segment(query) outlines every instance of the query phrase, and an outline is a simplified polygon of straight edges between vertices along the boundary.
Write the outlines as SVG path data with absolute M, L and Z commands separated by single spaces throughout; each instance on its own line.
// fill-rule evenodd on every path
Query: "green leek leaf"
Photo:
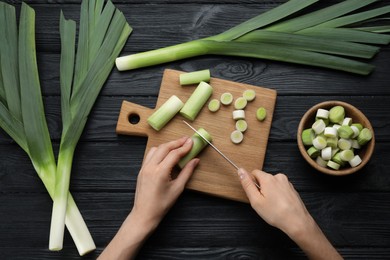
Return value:
M 3 85 L 4 90 L 6 99 L 11 101 L 7 103 L 8 108 L 15 118 L 22 121 L 21 103 L 20 96 L 19 82 L 18 65 L 18 47 L 16 43 L 17 41 L 17 27 L 15 10 L 12 6 L 2 3 L 3 8 L 0 14 L 0 20 L 2 25 L 0 29 L 3 36 L 0 40 L 0 48 L 2 49 L 0 57 L 2 65 L 1 70 Z M 4 23 L 8 26 L 3 26 Z
M 353 29 L 364 31 L 375 33 L 390 33 L 390 26 L 373 26 L 369 27 L 359 27 Z
M 61 97 L 61 103 L 62 119 L 63 127 L 68 127 L 71 121 L 70 106 L 70 100 L 72 88 L 72 81 L 74 68 L 75 50 L 76 23 L 71 20 L 66 20 L 61 10 L 60 19 L 60 25 L 61 47 L 60 75 Z
M 308 14 L 291 19 L 271 26 L 265 29 L 273 31 L 294 32 L 299 31 L 328 21 L 341 16 L 368 5 L 379 0 L 367 0 L 363 1 L 359 0 L 347 0 Z
M 331 39 L 343 41 L 348 41 L 361 43 L 374 44 L 383 44 L 385 45 L 390 43 L 390 35 L 379 34 L 346 28 L 317 28 L 309 31 L 309 29 L 297 32 L 299 34 L 316 37 L 326 39 Z
M 263 30 L 256 30 L 245 35 L 237 39 L 238 42 L 253 42 L 273 44 L 280 46 L 286 46 L 302 50 L 312 51 L 331 54 L 335 54 L 363 58 L 371 58 L 379 51 L 378 47 L 350 42 L 345 42 L 334 39 L 325 39 L 295 34 L 291 33 L 275 32 Z
M 24 129 L 29 149 L 29 154 L 33 161 L 41 163 L 40 167 L 55 162 L 51 141 L 46 121 L 42 99 L 40 84 L 37 71 L 38 71 L 35 53 L 35 13 L 33 9 L 23 2 L 22 4 L 19 29 L 19 72 L 21 76 L 20 78 L 21 100 Z
M 213 40 L 225 40 L 223 41 L 233 40 L 253 30 L 261 28 L 270 24 L 276 22 L 309 6 L 318 1 L 319 0 L 291 0 L 277 7 L 255 17 L 228 30 L 223 33 L 213 37 Z
M 209 54 L 219 54 L 244 57 L 260 58 L 279 61 L 315 66 L 329 68 L 365 75 L 369 74 L 373 70 L 373 66 L 369 64 L 335 56 L 295 49 L 287 46 L 278 46 L 269 44 L 259 43 L 225 42 L 218 42 L 204 41 L 207 47 Z
M 360 22 L 366 21 L 366 20 L 386 14 L 390 12 L 390 6 L 383 6 L 385 7 L 378 8 L 371 10 L 354 14 L 338 18 L 325 22 L 314 27 L 312 28 L 321 27 L 325 27 L 329 28 L 340 27 L 353 24 Z

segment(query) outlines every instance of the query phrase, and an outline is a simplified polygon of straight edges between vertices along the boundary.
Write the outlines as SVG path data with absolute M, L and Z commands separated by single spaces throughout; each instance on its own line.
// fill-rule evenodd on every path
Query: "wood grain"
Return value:
M 276 91 L 262 87 L 258 87 L 211 77 L 210 84 L 213 88 L 213 93 L 210 99 L 219 99 L 222 94 L 228 92 L 232 94 L 235 100 L 242 95 L 245 90 L 250 89 L 256 91 L 256 99 L 249 103 L 245 109 L 248 130 L 244 134 L 244 141 L 238 145 L 234 144 L 230 141 L 230 133 L 235 130 L 235 122 L 232 118 L 232 113 L 235 105 L 223 106 L 214 114 L 207 109 L 207 104 L 200 112 L 192 124 L 196 129 L 203 128 L 213 137 L 212 143 L 234 162 L 250 171 L 257 169 L 262 169 L 276 101 Z M 116 130 L 117 134 L 148 136 L 146 151 L 163 143 L 177 139 L 185 135 L 191 136 L 195 133 L 183 123 L 183 117 L 176 116 L 162 129 L 158 132 L 148 125 L 147 118 L 174 94 L 184 102 L 188 99 L 197 85 L 181 87 L 179 81 L 179 75 L 184 72 L 170 70 L 166 70 L 163 76 L 155 110 L 124 101 L 122 105 Z M 234 168 L 217 153 L 211 149 L 205 149 L 199 156 L 201 161 L 187 185 L 188 189 L 199 191 L 204 193 L 238 201 L 249 202 L 241 186 Z M 265 120 L 261 122 L 256 119 L 256 110 L 260 107 L 264 107 L 268 113 Z M 134 115 L 139 116 L 140 121 L 133 125 L 128 119 Z

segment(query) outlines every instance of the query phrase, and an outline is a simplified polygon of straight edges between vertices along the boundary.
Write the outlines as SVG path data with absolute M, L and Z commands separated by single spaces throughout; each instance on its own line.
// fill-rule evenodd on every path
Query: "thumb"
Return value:
M 200 159 L 196 158 L 194 159 L 193 159 L 185 165 L 185 166 L 179 174 L 177 178 L 175 180 L 175 185 L 179 187 L 179 188 L 183 190 L 184 188 L 184 187 L 191 177 L 194 170 L 198 164 Z
M 251 202 L 256 200 L 259 196 L 259 191 L 255 184 L 254 184 L 252 179 L 251 177 L 245 169 L 241 168 L 237 172 L 239 176 L 241 181 L 241 184 L 248 198 Z

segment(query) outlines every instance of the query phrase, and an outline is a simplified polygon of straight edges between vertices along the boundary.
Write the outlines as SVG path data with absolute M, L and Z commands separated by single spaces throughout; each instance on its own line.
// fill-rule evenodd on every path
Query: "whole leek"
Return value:
M 239 56 L 274 60 L 328 68 L 359 74 L 367 75 L 374 69 L 373 65 L 345 57 L 352 57 L 370 59 L 379 51 L 379 48 L 367 44 L 389 44 L 390 36 L 379 33 L 389 32 L 389 26 L 377 26 L 373 27 L 365 26 L 364 23 L 372 19 L 390 12 L 390 6 L 378 8 L 367 11 L 348 14 L 379 0 L 347 0 L 319 10 L 290 19 L 284 20 L 289 16 L 313 4 L 319 0 L 291 0 L 279 6 L 255 17 L 220 34 L 180 44 L 159 49 L 117 58 L 116 63 L 118 70 L 129 70 L 207 54 Z
M 49 133 L 45 117 L 35 53 L 35 11 L 26 4 L 22 3 L 18 36 L 15 11 L 13 6 L 0 2 L 0 47 L 0 126 L 28 155 L 36 172 L 42 181 L 50 196 L 54 198 L 56 177 L 56 165 Z M 75 243 L 80 255 L 84 255 L 96 248 L 92 238 L 71 194 L 67 192 L 67 206 L 65 223 Z
M 75 149 L 86 123 L 88 116 L 99 93 L 114 66 L 115 59 L 119 54 L 132 30 L 122 13 L 108 0 L 104 6 L 104 0 L 83 0 L 81 5 L 80 26 L 78 40 L 77 52 L 75 52 L 75 36 L 76 30 L 74 21 L 66 20 L 62 14 L 60 20 L 61 46 L 61 72 L 60 76 L 61 90 L 61 107 L 63 126 L 58 160 L 52 217 L 49 246 L 49 250 L 61 250 L 63 243 L 64 224 L 72 163 Z

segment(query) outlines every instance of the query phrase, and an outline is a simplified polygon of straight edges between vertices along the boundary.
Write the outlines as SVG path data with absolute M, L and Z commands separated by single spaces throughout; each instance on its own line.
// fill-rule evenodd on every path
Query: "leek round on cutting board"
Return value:
M 193 144 L 191 150 L 179 161 L 178 166 L 183 169 L 185 165 L 199 154 L 208 144 L 203 138 L 196 133 L 195 132 L 191 138 L 193 142 Z M 197 131 L 210 142 L 212 142 L 212 137 L 205 129 L 201 128 L 200 127 Z
M 156 131 L 160 131 L 180 110 L 184 105 L 184 103 L 177 97 L 178 96 L 172 95 L 167 101 L 150 116 L 147 120 L 148 124 L 153 127 Z
M 194 121 L 197 116 L 212 94 L 213 92 L 213 88 L 208 83 L 204 82 L 200 82 L 196 89 L 195 90 L 191 95 L 184 105 L 182 109 L 180 110 L 180 114 L 184 117 L 192 121 Z

